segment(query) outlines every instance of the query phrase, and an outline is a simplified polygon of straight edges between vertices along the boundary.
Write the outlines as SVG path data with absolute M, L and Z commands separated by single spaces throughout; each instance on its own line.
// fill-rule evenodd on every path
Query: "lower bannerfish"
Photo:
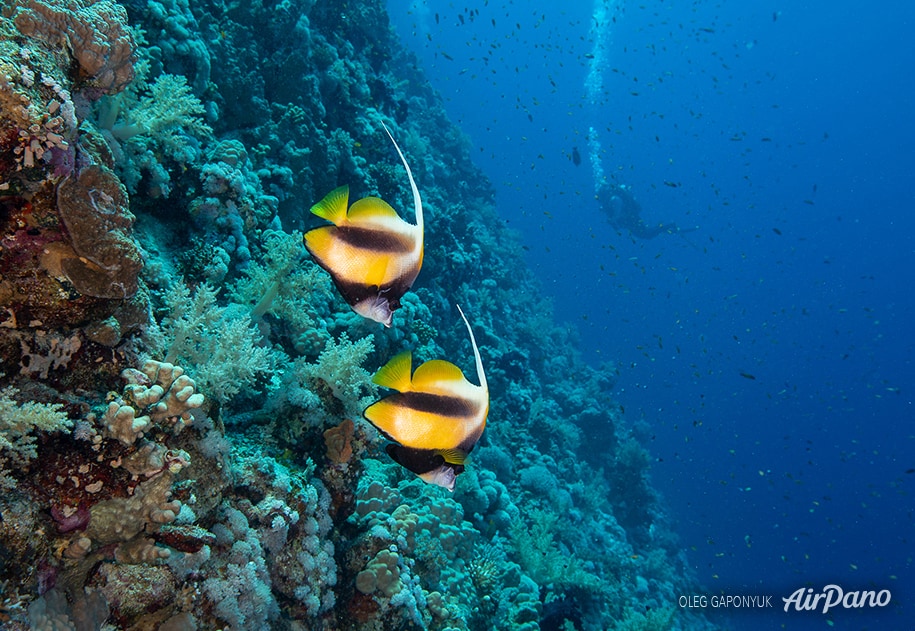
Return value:
M 333 223 L 307 232 L 304 237 L 305 246 L 318 264 L 328 272 L 343 298 L 360 315 L 390 327 L 394 310 L 400 307 L 401 298 L 411 287 L 421 269 L 424 251 L 422 202 L 408 163 L 389 130 L 382 123 L 405 167 L 413 194 L 416 224 L 411 224 L 400 217 L 394 209 L 380 198 L 370 197 L 360 199 L 348 207 L 349 186 L 338 187 L 310 209 L 312 213 Z
M 430 360 L 419 366 L 411 377 L 412 357 L 409 351 L 397 355 L 377 372 L 373 379 L 376 384 L 398 391 L 367 407 L 364 417 L 396 443 L 387 446 L 386 451 L 394 460 L 426 481 L 453 491 L 457 474 L 463 473 L 465 460 L 483 433 L 489 408 L 488 388 L 479 351 L 471 327 L 459 306 L 457 307 L 470 335 L 480 385 L 471 384 L 456 365 L 443 360 Z

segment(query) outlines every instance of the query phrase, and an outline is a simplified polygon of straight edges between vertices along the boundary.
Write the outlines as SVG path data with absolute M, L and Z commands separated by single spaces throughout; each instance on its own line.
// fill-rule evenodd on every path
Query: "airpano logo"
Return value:
M 844 591 L 842 587 L 834 584 L 825 585 L 819 593 L 815 593 L 812 588 L 800 588 L 795 591 L 787 598 L 783 598 L 785 613 L 790 610 L 799 611 L 818 611 L 823 614 L 835 608 L 853 609 L 883 607 L 887 606 L 890 602 L 892 597 L 890 591 L 886 589 L 875 591 L 870 590 L 854 591 Z

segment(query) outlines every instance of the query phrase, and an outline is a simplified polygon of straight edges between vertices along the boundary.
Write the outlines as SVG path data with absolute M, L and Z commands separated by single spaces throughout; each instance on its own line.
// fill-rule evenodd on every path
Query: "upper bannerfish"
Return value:
M 387 127 L 382 124 L 405 168 L 413 194 L 416 224 L 411 224 L 401 218 L 389 204 L 377 197 L 367 197 L 357 201 L 347 208 L 349 192 L 348 186 L 342 186 L 332 191 L 310 209 L 312 213 L 333 223 L 307 232 L 304 237 L 305 246 L 318 264 L 328 272 L 341 295 L 356 313 L 390 327 L 394 311 L 401 306 L 401 299 L 411 287 L 421 268 L 424 254 L 422 201 L 410 168 L 402 152 Z

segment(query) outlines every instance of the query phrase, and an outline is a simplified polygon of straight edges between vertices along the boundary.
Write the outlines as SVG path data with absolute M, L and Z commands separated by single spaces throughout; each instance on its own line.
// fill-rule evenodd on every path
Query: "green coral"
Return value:
M 252 308 L 252 316 L 257 317 L 270 313 L 287 322 L 300 335 L 315 327 L 315 302 L 329 300 L 332 294 L 329 278 L 317 265 L 304 259 L 305 252 L 301 232 L 286 233 L 280 230 L 266 230 L 262 236 L 264 255 L 263 260 L 253 259 L 235 286 L 231 295 L 233 299 Z
M 599 589 L 601 582 L 599 578 L 585 570 L 582 560 L 570 553 L 562 551 L 553 534 L 559 530 L 559 516 L 552 511 L 533 509 L 530 513 L 530 523 L 520 519 L 512 523 L 511 536 L 518 561 L 524 571 L 540 585 L 553 585 L 565 587 L 578 587 L 593 590 Z
M 162 74 L 155 81 L 139 94 L 125 97 L 125 102 L 121 102 L 120 109 L 124 113 L 122 121 L 113 125 L 111 129 L 114 136 L 120 140 L 129 140 L 140 135 L 151 135 L 156 137 L 166 146 L 184 146 L 186 142 L 185 135 L 206 138 L 212 135 L 212 128 L 202 119 L 206 112 L 202 103 L 193 93 L 187 83 L 186 78 L 180 75 Z
M 47 404 L 36 402 L 17 403 L 16 397 L 19 393 L 18 389 L 10 386 L 0 390 L 0 488 L 11 488 L 15 484 L 10 475 L 9 466 L 21 466 L 37 457 L 36 443 L 37 433 L 69 430 L 73 424 L 64 411 L 62 404 Z
M 277 371 L 277 365 L 283 358 L 277 350 L 254 343 L 260 337 L 246 308 L 220 307 L 217 303 L 217 290 L 206 283 L 199 285 L 193 293 L 183 282 L 178 282 L 166 293 L 164 300 L 170 311 L 157 330 L 149 331 L 148 340 L 152 348 L 158 348 L 165 361 L 191 368 L 199 391 L 224 404 L 244 389 L 260 381 L 270 381 Z
M 328 411 L 352 418 L 360 418 L 362 411 L 376 398 L 377 388 L 371 381 L 371 374 L 361 366 L 375 347 L 371 336 L 352 342 L 344 332 L 338 341 L 330 339 L 320 354 L 316 363 L 297 361 L 295 372 L 299 381 L 309 384 L 310 388 L 322 398 Z

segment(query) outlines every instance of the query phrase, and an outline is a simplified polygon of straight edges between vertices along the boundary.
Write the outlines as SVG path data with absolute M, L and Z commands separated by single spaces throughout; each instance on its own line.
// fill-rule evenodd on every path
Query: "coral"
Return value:
M 311 389 L 319 395 L 331 416 L 361 417 L 362 412 L 376 395 L 377 387 L 372 383 L 370 374 L 361 366 L 373 349 L 373 341 L 371 337 L 366 337 L 352 343 L 344 332 L 337 341 L 329 340 L 315 363 L 309 363 L 298 359 L 294 368 L 295 379 L 301 383 L 311 384 Z
M 204 395 L 195 392 L 195 382 L 186 375 L 181 367 L 149 359 L 144 365 L 142 372 L 134 369 L 125 369 L 121 375 L 127 383 L 122 397 L 110 402 L 102 421 L 109 434 L 126 445 L 131 445 L 154 424 L 162 425 L 167 420 L 173 433 L 178 433 L 190 419 L 190 411 L 201 406 L 204 401 Z
M 270 589 L 270 580 L 263 549 L 255 530 L 250 528 L 246 517 L 235 508 L 226 508 L 224 512 L 225 525 L 215 528 L 219 545 L 227 548 L 228 552 L 221 572 L 203 581 L 202 586 L 204 593 L 214 605 L 214 614 L 234 628 L 264 628 L 269 626 L 267 622 L 279 616 L 279 607 Z
M 198 388 L 220 403 L 227 401 L 258 379 L 269 379 L 275 371 L 278 355 L 270 349 L 255 345 L 256 331 L 248 313 L 235 311 L 217 305 L 217 291 L 205 283 L 199 285 L 193 295 L 184 283 L 176 283 L 165 297 L 171 313 L 163 321 L 160 332 L 151 332 L 151 343 L 159 347 L 169 362 L 178 362 L 193 368 Z
M 16 26 L 23 34 L 43 41 L 49 46 L 69 51 L 79 68 L 79 75 L 73 79 L 104 92 L 114 95 L 133 80 L 134 44 L 127 26 L 127 13 L 124 7 L 111 0 L 72 0 L 68 2 L 35 0 L 24 0 L 12 16 Z
M 530 576 L 541 585 L 555 584 L 569 586 L 575 586 L 595 590 L 601 585 L 600 578 L 586 571 L 581 559 L 560 550 L 554 533 L 560 531 L 557 527 L 559 516 L 547 510 L 531 510 L 529 522 L 520 521 L 513 524 L 511 532 L 514 547 L 521 565 Z
M 7 170 L 15 165 L 15 171 L 20 172 L 24 169 L 44 169 L 48 178 L 58 178 L 69 173 L 74 164 L 73 146 L 78 124 L 70 91 L 63 86 L 69 84 L 56 64 L 53 53 L 43 49 L 36 50 L 15 44 L 4 28 L 0 27 L 0 111 L 3 115 L 0 127 L 0 137 L 6 157 L 0 160 L 0 168 Z M 2 182 L 3 190 L 10 190 L 11 182 Z M 21 185 L 30 188 L 33 184 L 19 180 Z M 14 161 L 3 165 L 12 155 Z
M 79 335 L 75 334 L 69 337 L 61 337 L 53 335 L 39 329 L 35 331 L 31 345 L 24 340 L 20 340 L 21 354 L 21 365 L 20 374 L 37 376 L 43 379 L 47 378 L 51 370 L 60 370 L 66 368 L 74 355 L 81 348 L 82 342 Z
M 84 593 L 80 593 L 72 602 L 68 602 L 68 597 L 62 589 L 54 588 L 45 593 L 31 604 L 28 609 L 29 628 L 37 630 L 66 631 L 79 628 L 96 629 L 101 627 L 108 617 L 109 611 L 103 595 L 95 590 L 88 590 Z
M 0 390 L 0 487 L 12 487 L 15 483 L 10 476 L 9 467 L 20 468 L 37 457 L 36 444 L 37 434 L 62 431 L 70 429 L 74 423 L 68 417 L 61 404 L 46 404 L 28 401 L 22 404 L 15 401 L 20 392 L 15 387 L 7 387 Z
M 356 577 L 356 589 L 364 594 L 369 595 L 377 591 L 389 598 L 401 591 L 403 585 L 400 579 L 399 557 L 394 551 L 386 549 L 379 551 L 376 555 Z
M 327 446 L 327 455 L 328 459 L 337 464 L 342 464 L 347 463 L 352 456 L 353 451 L 352 446 L 352 442 L 354 430 L 354 424 L 352 420 L 348 419 L 344 419 L 338 426 L 325 430 L 324 435 L 325 442 Z
M 558 482 L 555 476 L 551 473 L 547 467 L 537 464 L 520 470 L 519 475 L 519 481 L 521 486 L 535 495 L 546 498 L 551 497 L 557 488 Z
M 141 135 L 153 135 L 163 147 L 174 147 L 171 153 L 179 153 L 186 144 L 186 135 L 204 138 L 211 136 L 212 130 L 202 118 L 206 112 L 203 105 L 191 90 L 185 77 L 179 75 L 163 74 L 156 78 L 146 91 L 140 94 L 137 103 L 127 108 L 121 105 L 124 120 L 111 126 L 112 134 L 119 140 L 126 141 Z
M 116 544 L 115 557 L 119 562 L 126 563 L 146 562 L 167 557 L 170 553 L 167 549 L 156 546 L 153 540 L 143 536 L 147 528 L 172 522 L 180 510 L 180 502 L 170 499 L 173 476 L 189 463 L 185 458 L 173 457 L 159 472 L 137 486 L 132 496 L 125 498 L 113 498 L 97 502 L 89 511 L 88 525 L 85 531 L 75 536 L 64 553 L 69 558 L 77 559 L 86 556 L 94 547 Z
M 625 616 L 613 627 L 614 631 L 666 631 L 673 628 L 674 610 L 669 607 L 659 609 L 654 609 L 643 613 L 630 608 L 625 612 Z
M 335 601 L 332 589 L 337 580 L 333 544 L 327 539 L 332 524 L 327 513 L 331 499 L 306 472 L 293 472 L 274 460 L 256 445 L 240 441 L 233 451 L 235 466 L 231 474 L 245 488 L 262 499 L 256 503 L 246 498 L 228 497 L 212 510 L 209 519 L 216 522 L 209 528 L 216 540 L 203 546 L 198 552 L 169 560 L 169 565 L 182 576 L 199 576 L 199 586 L 216 618 L 242 628 L 262 627 L 279 614 L 278 596 L 291 605 L 298 618 L 317 618 L 333 607 Z
M 137 7 L 138 11 L 145 9 L 147 30 L 158 34 L 155 49 L 149 52 L 155 64 L 163 67 L 166 71 L 187 76 L 198 94 L 202 93 L 209 87 L 211 66 L 210 51 L 207 46 L 206 33 L 192 12 L 188 0 L 152 0 L 143 7 Z
M 54 264 L 47 263 L 52 275 L 64 275 L 80 293 L 93 297 L 125 299 L 134 295 L 138 287 L 138 274 L 142 265 L 139 250 L 129 234 L 135 217 L 129 212 L 126 192 L 115 175 L 105 167 L 95 165 L 83 169 L 76 179 L 67 179 L 58 187 L 58 211 L 71 239 L 72 254 L 61 250 Z
M 326 304 L 332 296 L 331 285 L 327 275 L 313 262 L 304 260 L 305 252 L 300 232 L 287 233 L 277 230 L 265 230 L 262 235 L 264 254 L 261 260 L 253 260 L 236 284 L 231 296 L 238 302 L 251 306 L 253 316 L 259 317 L 269 313 L 286 322 L 292 329 L 293 342 L 298 343 L 298 338 L 313 330 L 318 309 Z

